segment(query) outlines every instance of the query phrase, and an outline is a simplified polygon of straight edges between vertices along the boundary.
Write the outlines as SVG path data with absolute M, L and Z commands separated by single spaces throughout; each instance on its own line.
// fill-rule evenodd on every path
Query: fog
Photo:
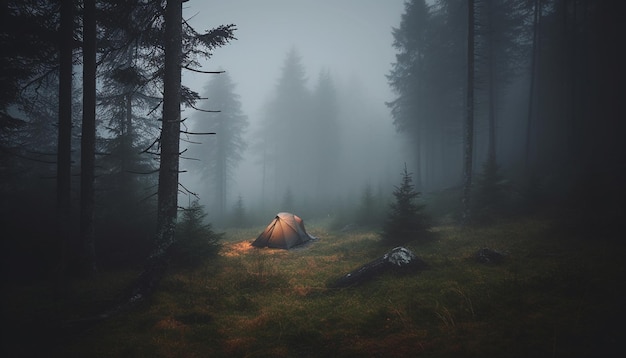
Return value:
M 216 50 L 211 58 L 202 62 L 202 69 L 208 71 L 222 69 L 231 77 L 249 125 L 244 136 L 248 147 L 231 177 L 227 191 L 226 209 L 230 209 L 240 195 L 247 207 L 277 212 L 283 210 L 280 205 L 285 189 L 272 188 L 263 200 L 264 205 L 259 206 L 262 199 L 262 168 L 254 152 L 254 145 L 264 124 L 264 110 L 275 94 L 277 83 L 289 51 L 295 50 L 301 59 L 309 90 L 313 91 L 321 71 L 328 71 L 337 94 L 340 147 L 333 155 L 340 164 L 336 173 L 314 173 L 320 176 L 333 176 L 327 191 L 333 198 L 352 200 L 359 196 L 365 185 L 380 186 L 386 191 L 392 190 L 395 183 L 399 181 L 403 163 L 407 161 L 401 139 L 396 133 L 386 103 L 393 98 L 385 76 L 396 56 L 392 47 L 392 27 L 397 26 L 404 8 L 404 1 L 278 1 L 259 1 L 187 2 L 183 14 L 197 30 L 205 30 L 223 24 L 236 24 L 236 41 Z M 181 182 L 193 192 L 199 194 L 202 203 L 210 209 L 212 205 L 211 185 L 192 170 L 181 175 Z M 183 72 L 183 84 L 200 93 L 212 75 Z M 310 182 L 287 183 L 296 200 L 316 196 Z M 198 120 L 192 109 L 187 109 L 182 115 L 191 117 L 189 126 L 194 126 Z M 201 102 L 200 107 L 217 110 L 208 99 Z M 327 140 L 322 136 L 316 140 L 321 149 Z M 191 197 L 181 196 L 181 203 L 186 204 Z M 329 210 L 336 203 L 327 203 Z M 184 159 L 181 163 L 182 169 L 187 164 Z M 212 137 L 201 141 L 212 141 Z
M 0 1 L 0 218 L 3 321 L 2 356 L 408 356 L 415 355 L 530 356 L 623 356 L 622 332 L 611 328 L 624 321 L 620 288 L 624 281 L 626 202 L 626 132 L 624 27 L 625 1 L 527 0 L 290 0 L 32 1 Z M 277 216 L 286 224 L 267 225 L 280 211 L 295 214 Z
M 2 216 L 12 227 L 32 230 L 31 245 L 71 239 L 75 255 L 85 247 L 114 262 L 122 250 L 127 263 L 151 250 L 156 222 L 175 221 L 197 198 L 204 207 L 208 222 L 224 230 L 244 224 L 228 222 L 244 210 L 253 219 L 245 224 L 262 226 L 279 211 L 291 211 L 307 220 L 323 219 L 334 230 L 353 224 L 378 229 L 387 218 L 406 165 L 422 206 L 439 223 L 459 222 L 472 205 L 477 224 L 554 207 L 567 209 L 572 223 L 615 222 L 623 210 L 624 154 L 623 55 L 615 52 L 620 32 L 614 31 L 617 2 L 591 2 L 581 7 L 572 1 L 477 1 L 474 9 L 464 1 L 345 0 L 341 1 L 193 1 L 183 2 L 184 33 L 182 69 L 183 97 L 182 128 L 166 128 L 163 123 L 177 123 L 180 102 L 165 94 L 164 39 L 171 38 L 162 15 L 166 2 L 101 2 L 96 36 L 96 73 L 83 75 L 85 49 L 76 47 L 74 41 L 81 38 L 82 14 L 75 14 L 74 29 L 67 21 L 62 45 L 48 34 L 61 31 L 59 11 L 55 3 L 10 1 L 1 59 L 4 65 L 0 110 Z M 158 221 L 159 208 L 167 203 L 171 215 Z M 220 36 L 210 30 L 231 24 L 235 27 L 233 40 L 228 25 Z M 26 225 L 34 215 L 48 225 Z M 206 45 L 204 34 L 225 40 Z M 165 114 L 165 101 L 173 101 L 173 112 Z M 222 71 L 219 75 L 189 70 Z M 173 72 L 178 89 L 178 63 Z M 49 228 L 58 226 L 59 232 L 51 236 Z M 24 41 L 26 28 L 34 38 Z M 86 103 L 96 110 L 82 112 Z M 98 245 L 81 245 L 88 240 Z

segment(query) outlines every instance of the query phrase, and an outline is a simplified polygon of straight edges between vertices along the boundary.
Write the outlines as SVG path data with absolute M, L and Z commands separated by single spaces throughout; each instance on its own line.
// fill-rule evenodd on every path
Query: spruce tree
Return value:
M 177 230 L 177 239 L 172 247 L 172 260 L 175 265 L 179 267 L 196 267 L 208 258 L 216 256 L 220 248 L 220 241 L 223 235 L 214 232 L 211 225 L 203 223 L 207 214 L 197 200 L 194 200 L 189 207 L 183 210 Z
M 416 203 L 416 200 L 420 197 L 421 193 L 416 191 L 412 181 L 412 173 L 409 173 L 405 164 L 404 170 L 402 174 L 402 181 L 400 187 L 396 186 L 393 194 L 396 200 L 390 204 L 387 220 L 385 221 L 381 235 L 384 242 L 395 244 L 399 244 L 410 240 L 423 238 L 430 227 L 429 219 L 423 211 L 424 206 Z

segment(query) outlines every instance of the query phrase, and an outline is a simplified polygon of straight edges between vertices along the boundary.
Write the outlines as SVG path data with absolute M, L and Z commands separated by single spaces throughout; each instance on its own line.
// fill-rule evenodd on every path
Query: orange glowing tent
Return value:
M 296 215 L 285 212 L 280 212 L 275 217 L 261 234 L 257 238 L 252 244 L 252 246 L 259 247 L 265 247 L 287 249 L 303 244 L 315 238 L 307 233 L 304 227 L 303 220 Z

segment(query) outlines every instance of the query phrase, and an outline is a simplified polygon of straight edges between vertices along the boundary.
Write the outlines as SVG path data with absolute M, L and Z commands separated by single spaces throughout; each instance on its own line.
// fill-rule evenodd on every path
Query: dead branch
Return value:
M 198 108 L 194 105 L 193 104 L 189 104 L 190 107 L 196 110 L 207 113 L 219 113 L 222 111 L 218 110 L 207 110 Z
M 182 68 L 193 72 L 207 74 L 218 74 L 225 73 L 225 71 L 204 71 L 192 68 L 185 66 L 182 67 Z
M 214 135 L 217 133 L 215 132 L 193 132 L 182 130 L 181 129 L 180 133 L 191 135 Z

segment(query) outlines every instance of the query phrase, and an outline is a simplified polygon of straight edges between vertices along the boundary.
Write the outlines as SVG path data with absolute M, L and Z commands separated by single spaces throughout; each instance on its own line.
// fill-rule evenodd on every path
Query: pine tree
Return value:
M 404 170 L 402 174 L 402 181 L 399 187 L 396 186 L 393 194 L 395 198 L 395 202 L 391 203 L 387 219 L 383 226 L 383 231 L 381 235 L 384 241 L 388 243 L 398 244 L 410 240 L 423 238 L 430 228 L 430 220 L 423 211 L 424 206 L 416 204 L 416 200 L 420 197 L 421 193 L 416 191 L 412 181 L 412 173 L 409 173 L 405 164 Z
M 200 205 L 197 200 L 194 200 L 189 207 L 184 210 L 177 229 L 177 240 L 172 247 L 172 260 L 175 265 L 181 267 L 196 267 L 208 258 L 215 257 L 220 249 L 220 242 L 222 235 L 214 232 L 211 225 L 204 223 L 206 216 L 203 206 Z
M 315 152 L 320 145 L 315 145 L 319 139 L 309 133 L 309 128 L 311 117 L 311 94 L 307 86 L 306 72 L 300 56 L 294 47 L 287 54 L 272 98 L 267 104 L 263 126 L 258 136 L 261 140 L 259 152 L 264 169 L 265 183 L 274 183 L 273 187 L 264 188 L 264 192 L 269 196 L 277 198 L 281 195 L 280 188 L 292 186 L 315 187 L 315 181 L 318 175 L 311 172 L 311 165 L 297 164 L 293 163 L 309 163 L 311 154 Z M 307 133 L 307 135 L 293 135 L 297 133 Z
M 216 133 L 216 136 L 202 137 L 200 145 L 191 145 L 189 156 L 200 160 L 190 162 L 189 165 L 195 165 L 203 180 L 212 183 L 208 193 L 200 192 L 201 196 L 207 195 L 207 199 L 214 203 L 210 208 L 212 219 L 219 220 L 225 219 L 228 205 L 227 206 L 228 191 L 234 179 L 233 172 L 243 158 L 243 153 L 247 148 L 247 144 L 243 137 L 244 132 L 248 126 L 248 120 L 241 107 L 241 103 L 234 84 L 227 73 L 222 73 L 211 78 L 204 89 L 203 97 L 208 98 L 211 109 L 219 112 L 198 112 L 194 117 L 193 132 L 198 133 Z

